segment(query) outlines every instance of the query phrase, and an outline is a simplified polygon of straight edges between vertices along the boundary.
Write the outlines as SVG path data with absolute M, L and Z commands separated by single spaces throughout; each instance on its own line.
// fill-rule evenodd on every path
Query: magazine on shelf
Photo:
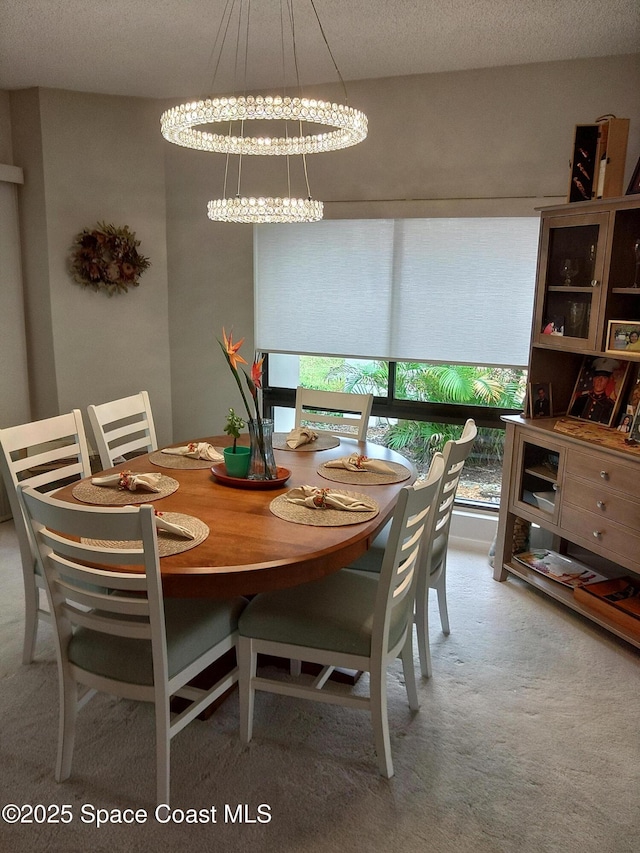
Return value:
M 567 587 L 574 588 L 608 580 L 605 576 L 599 574 L 584 564 L 574 559 L 546 549 L 540 549 L 513 555 L 513 559 L 527 567 Z
M 640 630 L 640 579 L 626 576 L 594 584 L 588 591 L 589 595 L 583 595 L 578 598 L 590 606 L 595 607 L 603 612 L 610 611 L 614 609 L 634 618 L 636 630 Z M 598 607 L 598 602 L 602 603 L 605 607 Z

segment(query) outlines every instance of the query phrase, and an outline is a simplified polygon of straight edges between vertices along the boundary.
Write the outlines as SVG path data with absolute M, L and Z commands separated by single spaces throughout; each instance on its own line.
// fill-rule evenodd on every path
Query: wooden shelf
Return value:
M 504 564 L 504 569 L 514 575 L 551 597 L 595 623 L 628 642 L 637 648 L 640 648 L 640 636 L 626 630 L 616 622 L 599 613 L 576 600 L 571 589 L 555 581 L 551 580 L 515 561 Z
M 555 475 L 549 471 L 549 469 L 542 466 L 529 466 L 524 469 L 524 473 L 530 474 L 551 483 L 555 484 L 557 481 L 557 474 Z

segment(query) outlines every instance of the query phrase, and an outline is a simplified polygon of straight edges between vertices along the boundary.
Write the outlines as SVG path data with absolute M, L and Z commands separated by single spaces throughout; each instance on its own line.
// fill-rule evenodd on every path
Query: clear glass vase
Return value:
M 251 456 L 247 478 L 251 480 L 271 480 L 277 478 L 277 468 L 274 457 L 272 440 L 273 436 L 273 419 L 267 419 L 257 420 L 253 419 L 248 422 L 250 437 Z

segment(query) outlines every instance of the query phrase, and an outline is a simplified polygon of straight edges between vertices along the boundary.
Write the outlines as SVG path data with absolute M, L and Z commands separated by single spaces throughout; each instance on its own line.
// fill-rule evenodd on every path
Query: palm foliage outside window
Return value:
M 472 453 L 467 463 L 458 494 L 463 498 L 495 506 L 499 501 L 504 435 L 499 415 L 506 411 L 521 412 L 524 402 L 526 383 L 526 371 L 514 368 L 409 362 L 389 363 L 385 361 L 308 356 L 299 356 L 299 384 L 304 387 L 358 393 L 372 393 L 376 401 L 370 428 L 370 438 L 402 453 L 412 460 L 421 472 L 426 471 L 433 452 L 440 449 L 448 439 L 459 437 L 466 416 L 473 416 L 480 410 L 486 412 L 487 425 L 481 427 Z M 435 408 L 438 413 L 437 419 L 429 419 Z M 445 416 L 450 407 L 450 423 Z

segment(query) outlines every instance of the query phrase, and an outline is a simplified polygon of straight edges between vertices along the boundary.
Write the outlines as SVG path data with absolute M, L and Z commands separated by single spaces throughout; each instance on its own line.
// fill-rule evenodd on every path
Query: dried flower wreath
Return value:
M 97 290 L 104 289 L 111 295 L 116 292 L 127 291 L 129 286 L 139 286 L 139 277 L 150 265 L 150 261 L 136 250 L 141 242 L 135 239 L 135 234 L 126 226 L 120 228 L 102 223 L 98 223 L 95 229 L 82 231 L 75 239 L 71 257 L 71 270 L 75 281 L 84 286 L 90 286 Z

